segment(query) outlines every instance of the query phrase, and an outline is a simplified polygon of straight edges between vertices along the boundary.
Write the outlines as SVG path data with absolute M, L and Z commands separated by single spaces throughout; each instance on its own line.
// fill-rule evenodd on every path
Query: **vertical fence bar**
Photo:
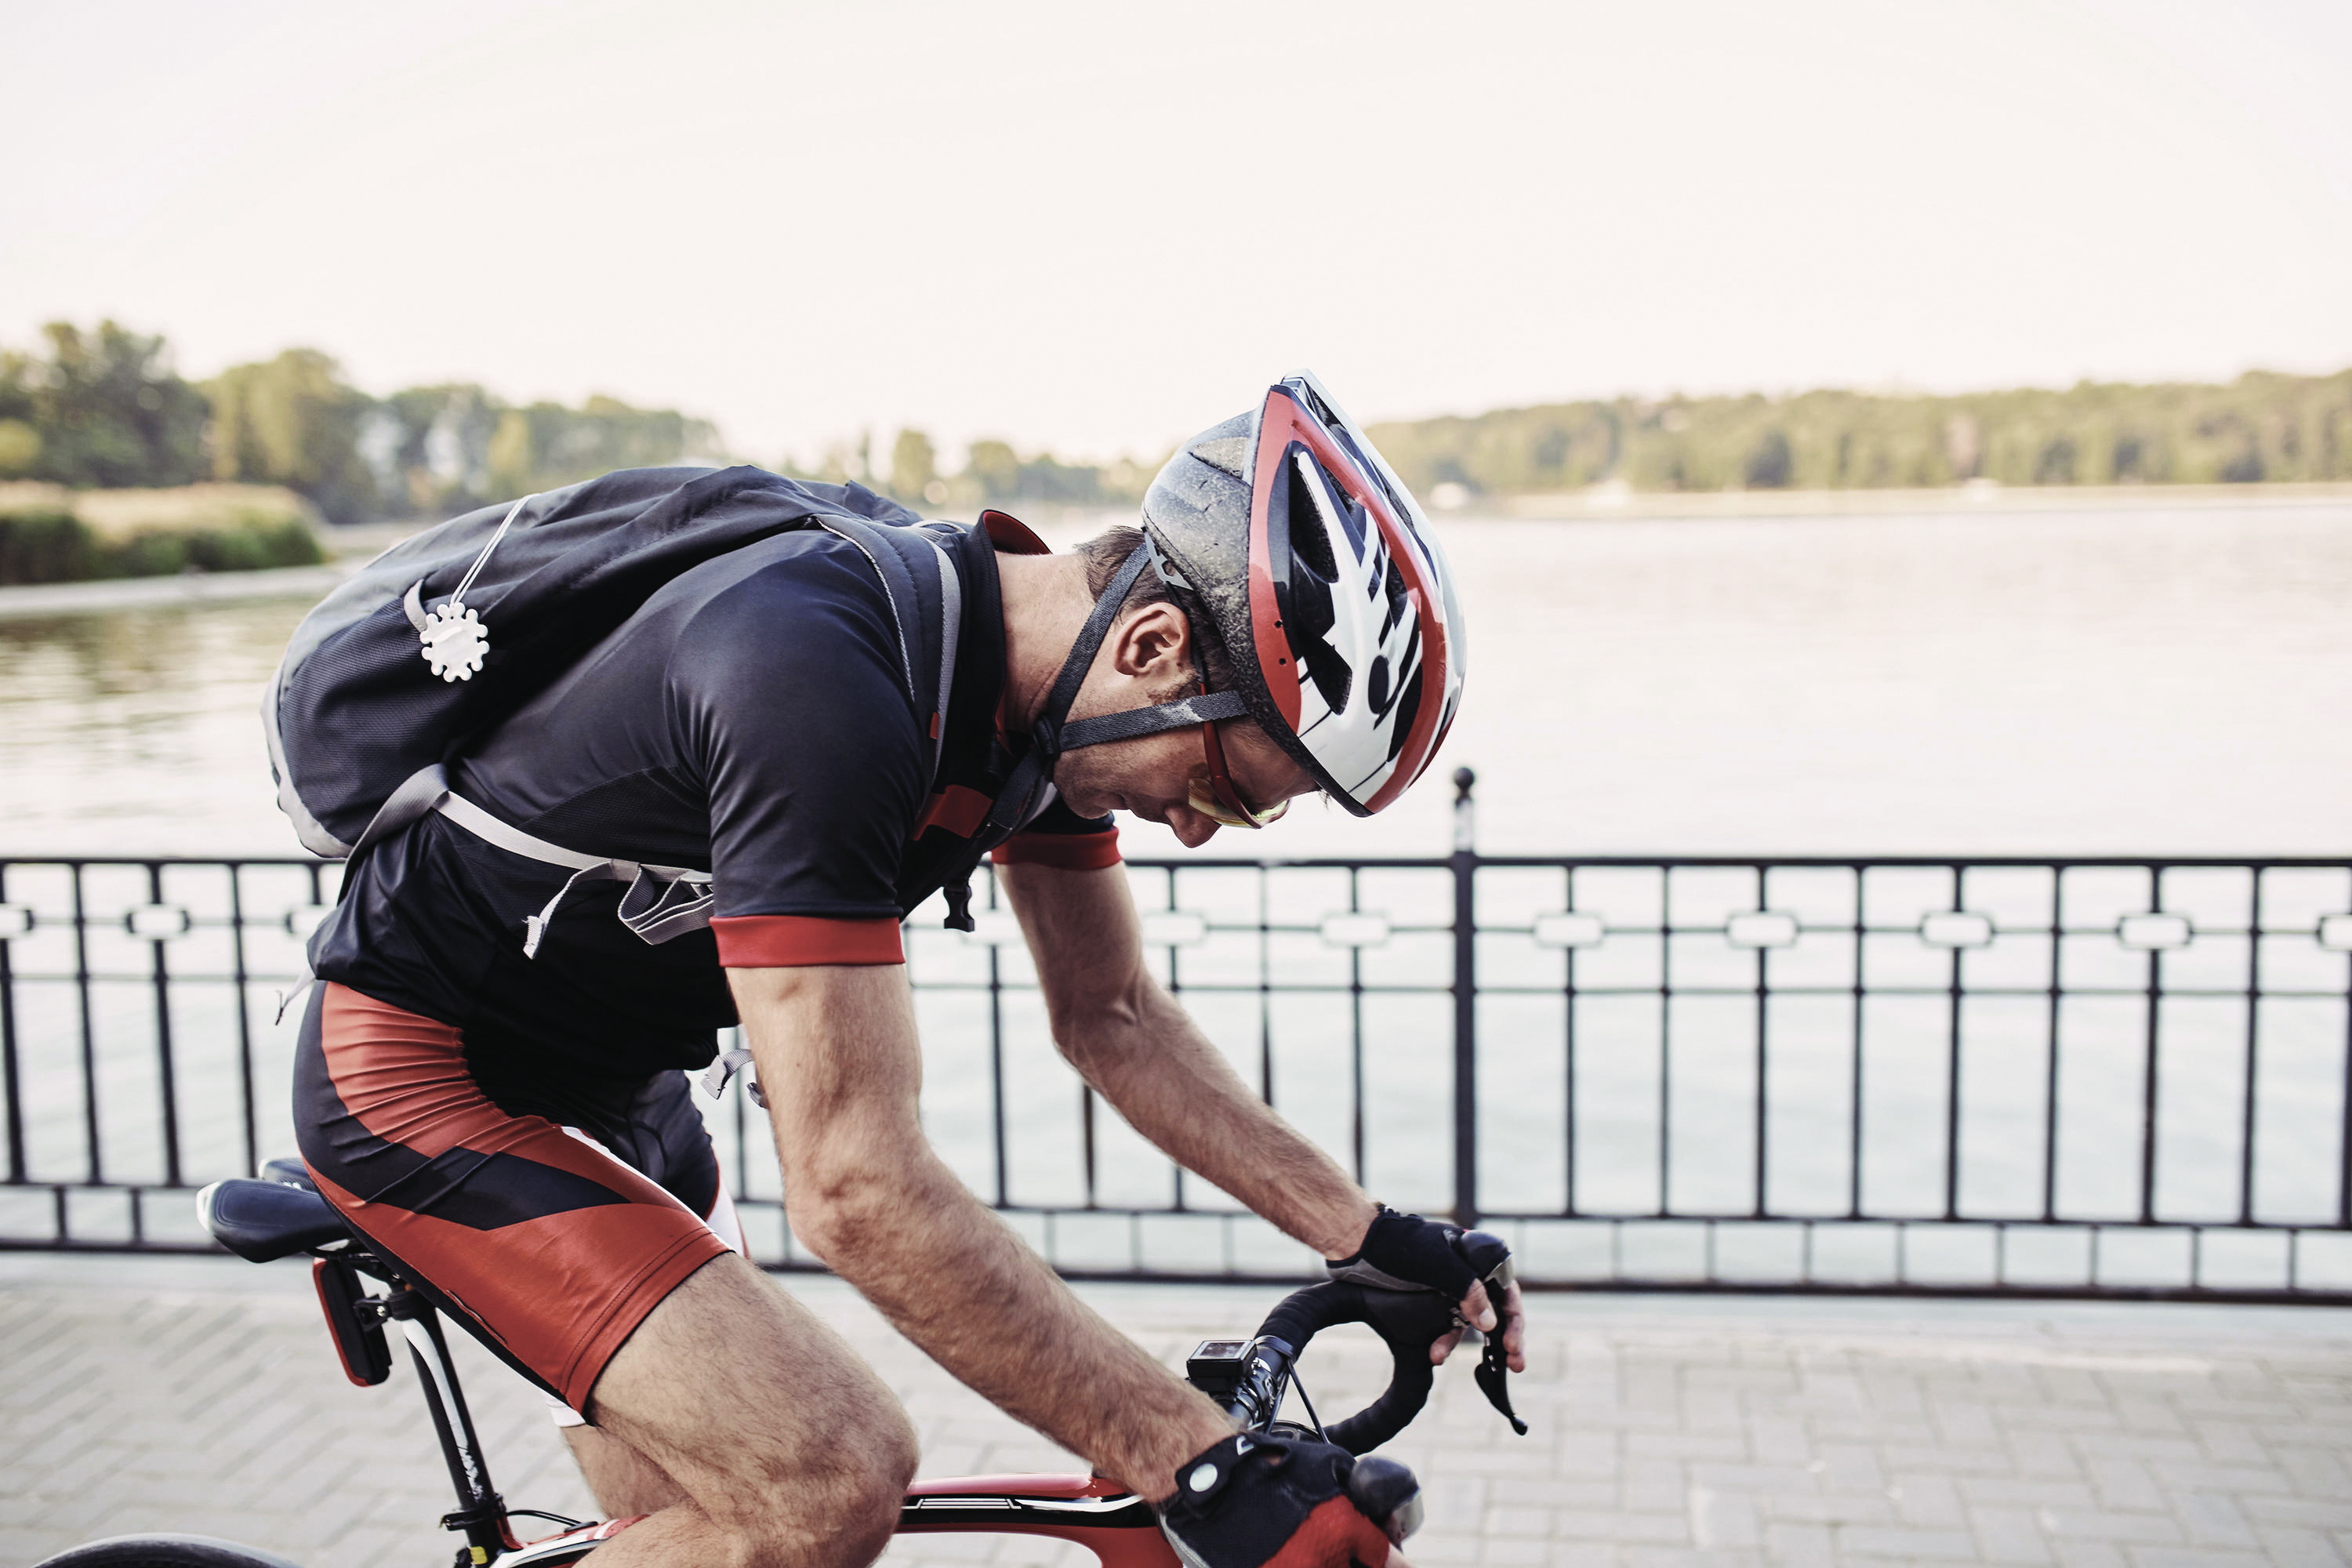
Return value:
M 86 1181 L 92 1186 L 104 1183 L 91 983 L 88 948 L 88 922 L 83 862 L 70 862 L 73 920 L 75 938 L 75 975 L 79 1008 L 81 1068 L 84 1097 L 84 1120 L 87 1141 Z M 60 1215 L 64 1200 L 60 1193 Z
M 1659 1069 L 1657 1112 L 1657 1215 L 1664 1216 L 1671 1211 L 1672 1094 L 1672 968 L 1674 925 L 1671 905 L 1673 873 L 1671 868 L 1659 868 L 1659 980 L 1658 984 Z
M 2154 1224 L 2153 1194 L 2158 1157 L 2158 1070 L 2161 1009 L 2161 949 L 2151 947 L 2147 952 L 2147 1011 L 2145 1023 L 2140 1201 L 2140 1224 Z M 2153 912 L 2163 911 L 2163 867 L 2149 867 L 2150 906 Z
M 1849 1141 L 1849 1220 L 1863 1218 L 1862 1197 L 1864 1137 L 1865 1038 L 1866 988 L 1865 974 L 1866 935 L 1865 910 L 1867 868 L 1858 863 L 1853 867 L 1853 889 L 1851 1034 L 1851 1092 Z
M 2352 952 L 2346 957 L 2346 991 L 2344 1072 L 2340 1102 L 2339 1163 L 2339 1205 L 2336 1223 L 2339 1227 L 2352 1228 Z
M 2240 1178 L 2241 1200 L 2238 1224 L 2248 1226 L 2253 1223 L 2252 1205 L 2257 1121 L 2256 1091 L 2259 1064 L 2259 1029 L 2261 1006 L 2263 891 L 2263 867 L 2252 868 L 2248 918 L 2248 967 L 2245 999 L 2243 1092 L 2242 1110 Z
M 25 1146 L 16 1021 L 14 1005 L 13 938 L 0 934 L 0 1102 L 5 1102 L 5 1131 L 9 1147 L 9 1183 L 21 1184 L 27 1180 L 28 1167 Z M 6 865 L 0 862 L 0 903 L 6 899 Z M 31 929 L 29 913 L 26 929 Z
M 1574 1216 L 1578 1211 L 1576 1190 L 1576 1104 L 1578 986 L 1576 966 L 1578 948 L 1573 943 L 1563 948 L 1563 1137 L 1564 1215 Z M 1563 867 L 1564 910 L 1576 910 L 1575 868 Z
M 1186 1173 L 1181 1165 L 1171 1160 L 1169 1164 L 1171 1179 L 1171 1208 L 1175 1212 L 1182 1212 L 1186 1209 L 1185 1184 Z M 1181 1003 L 1181 949 L 1172 942 L 1167 947 L 1170 995 Z M 1164 906 L 1172 913 L 1180 907 L 1178 893 L 1178 868 L 1171 866 L 1164 868 Z M 1139 1259 L 1139 1238 L 1134 1242 Z M 1203 918 L 1203 934 L 1205 939 L 1207 925 Z
M 1349 946 L 1350 1058 L 1350 1092 L 1351 1116 L 1350 1133 L 1351 1173 L 1360 1186 L 1365 1182 L 1365 1085 L 1363 1021 L 1364 992 L 1361 963 L 1363 946 L 1360 942 Z M 1360 914 L 1360 868 L 1350 868 L 1348 873 L 1349 915 Z
M 1478 1219 L 1476 1100 L 1476 1008 L 1475 773 L 1465 766 L 1455 771 L 1454 841 L 1449 862 L 1454 882 L 1454 1150 L 1455 1223 L 1474 1226 Z
M 1009 1173 L 1003 1042 L 1003 998 L 1000 945 L 991 942 L 987 952 L 990 1029 L 989 1037 L 995 1207 L 1008 1207 Z M 998 878 L 992 868 L 989 879 L 989 909 L 993 911 L 999 904 Z
M 1752 1218 L 1762 1219 L 1766 1213 L 1768 1152 L 1768 1114 L 1769 946 L 1757 946 L 1754 995 L 1755 1019 L 1755 1095 L 1753 1115 L 1754 1163 Z M 1769 907 L 1767 869 L 1759 865 L 1755 868 L 1756 903 L 1759 913 Z
M 166 939 L 159 936 L 150 940 L 161 1120 L 165 1156 L 165 1185 L 174 1187 L 183 1185 L 176 1086 L 176 1067 L 170 1005 L 170 978 L 165 950 Z M 162 866 L 151 862 L 147 868 L 151 906 L 163 906 Z
M 1946 1130 L 1945 1220 L 1955 1221 L 1958 1218 L 1957 1197 L 1959 1176 L 1962 1078 L 1963 948 L 1955 943 L 1949 952 Z M 1950 867 L 1951 907 L 1956 913 L 1964 907 L 1963 871 L 1958 865 Z
M 231 862 L 227 864 L 232 971 L 236 1016 L 238 1080 L 244 1174 L 257 1174 L 259 1167 L 252 1037 L 247 990 L 249 986 L 242 889 L 242 863 Z
M 1259 1022 L 1260 1026 L 1259 1065 L 1261 1100 L 1270 1108 L 1274 1106 L 1274 1064 L 1271 1019 L 1272 973 L 1270 910 L 1269 895 L 1271 869 L 1263 865 L 1256 868 Z
M 2046 1014 L 2045 1092 L 2042 1161 L 2042 1222 L 2055 1223 L 2056 1145 L 2059 1129 L 2061 1071 L 2061 1023 L 2063 1007 L 2063 885 L 2065 868 L 2053 864 L 2051 868 L 2050 944 Z
M 1096 1110 L 1097 1098 L 1092 1087 L 1081 1083 L 1079 1090 L 1081 1100 L 1084 1208 L 1091 1210 L 1097 1208 L 1097 1171 Z

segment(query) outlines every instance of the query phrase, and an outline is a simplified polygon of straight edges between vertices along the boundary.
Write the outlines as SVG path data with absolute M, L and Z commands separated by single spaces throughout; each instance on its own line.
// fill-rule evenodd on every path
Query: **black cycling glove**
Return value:
M 1356 1254 L 1326 1265 L 1331 1278 L 1390 1290 L 1433 1289 L 1458 1306 L 1475 1283 L 1491 1275 L 1508 1257 L 1507 1246 L 1492 1235 L 1393 1211 L 1381 1205 Z M 1489 1303 L 1498 1314 L 1504 1305 L 1498 1296 Z
M 1189 1568 L 1384 1568 L 1393 1542 L 1408 1531 L 1417 1511 L 1418 1488 L 1408 1469 L 1387 1459 L 1358 1459 L 1338 1447 L 1311 1440 L 1250 1432 L 1228 1437 L 1178 1468 L 1175 1493 L 1158 1508 L 1163 1532 Z

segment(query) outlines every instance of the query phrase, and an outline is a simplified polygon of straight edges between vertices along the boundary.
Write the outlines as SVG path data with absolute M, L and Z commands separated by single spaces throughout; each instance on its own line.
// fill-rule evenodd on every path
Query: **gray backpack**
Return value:
M 709 868 L 651 867 L 544 843 L 449 793 L 446 764 L 628 618 L 657 588 L 697 564 L 778 532 L 817 527 L 849 541 L 866 556 L 887 595 L 898 630 L 909 712 L 937 745 L 943 736 L 961 617 L 961 580 L 944 545 L 961 525 L 930 522 L 858 485 L 806 484 L 751 468 L 632 469 L 463 515 L 403 542 L 366 564 L 299 623 L 265 698 L 262 718 L 279 802 L 307 849 L 330 859 L 351 858 L 433 811 L 509 851 L 573 869 L 572 882 L 526 924 L 526 952 L 535 952 L 546 921 L 577 882 L 614 877 L 630 883 L 621 918 L 646 941 L 661 942 L 708 922 Z

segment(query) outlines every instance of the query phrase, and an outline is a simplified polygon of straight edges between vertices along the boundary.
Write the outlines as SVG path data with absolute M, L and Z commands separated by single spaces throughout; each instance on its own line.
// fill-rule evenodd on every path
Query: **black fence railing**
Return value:
M 1511 1237 L 1532 1279 L 1598 1287 L 2352 1301 L 2352 860 L 1482 857 L 1471 850 L 1466 792 L 1455 854 L 1443 859 L 1131 861 L 1152 961 L 1248 1080 L 1388 1202 L 1475 1219 Z M 0 1247 L 198 1250 L 191 1190 L 293 1146 L 287 1108 L 293 1020 L 277 1001 L 301 975 L 300 943 L 335 896 L 337 868 L 306 860 L 84 859 L 0 860 L 0 1095 L 5 1095 Z M 908 950 L 926 1048 L 926 1128 L 965 1180 L 1071 1274 L 1221 1279 L 1297 1274 L 1306 1253 L 1151 1151 L 1058 1061 L 1020 935 L 990 886 L 973 934 L 942 931 L 931 908 L 909 919 Z M 761 1116 L 734 1089 L 708 1110 L 761 1261 L 814 1267 L 789 1233 Z

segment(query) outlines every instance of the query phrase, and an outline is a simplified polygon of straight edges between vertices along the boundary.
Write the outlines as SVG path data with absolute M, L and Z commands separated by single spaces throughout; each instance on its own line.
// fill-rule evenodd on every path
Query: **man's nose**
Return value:
M 1189 847 L 1198 847 L 1215 835 L 1220 825 L 1203 815 L 1187 807 L 1180 806 L 1171 809 L 1168 824 L 1182 844 Z

